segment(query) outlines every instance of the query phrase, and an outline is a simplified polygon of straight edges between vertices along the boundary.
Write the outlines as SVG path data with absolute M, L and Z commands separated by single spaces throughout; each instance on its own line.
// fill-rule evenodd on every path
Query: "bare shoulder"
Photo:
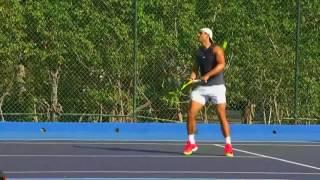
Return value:
M 218 54 L 222 54 L 223 56 L 224 52 L 224 51 L 220 46 L 216 45 L 213 47 L 213 53 Z
M 222 52 L 221 51 L 223 52 L 223 49 L 218 45 L 214 45 L 216 46 L 213 46 L 213 51 L 216 52 L 220 52 L 218 51 Z
M 213 47 L 213 52 L 216 56 L 216 59 L 219 64 L 224 64 L 225 62 L 224 50 L 219 46 L 217 45 Z

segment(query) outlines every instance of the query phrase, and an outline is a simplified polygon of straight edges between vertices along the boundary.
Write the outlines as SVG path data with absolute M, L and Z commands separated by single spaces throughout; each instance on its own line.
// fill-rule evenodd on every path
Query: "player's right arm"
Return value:
M 199 72 L 199 66 L 197 62 L 196 55 L 196 51 L 194 51 L 192 56 L 193 62 L 192 70 L 191 72 L 190 79 L 193 80 L 197 79 L 197 75 Z
M 194 62 L 191 73 L 190 78 L 191 80 L 195 80 L 197 78 L 198 68 L 199 68 L 197 63 L 195 62 Z

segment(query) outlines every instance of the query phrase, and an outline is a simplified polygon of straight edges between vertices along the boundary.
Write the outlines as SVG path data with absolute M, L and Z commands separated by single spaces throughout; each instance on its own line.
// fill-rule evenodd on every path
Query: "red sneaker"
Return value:
M 230 144 L 226 144 L 224 150 L 224 152 L 225 156 L 229 157 L 233 157 L 234 156 L 233 151 L 232 145 Z
M 197 151 L 198 149 L 198 148 L 197 144 L 192 144 L 188 141 L 184 147 L 184 152 L 183 150 L 184 155 L 191 155 L 192 153 Z

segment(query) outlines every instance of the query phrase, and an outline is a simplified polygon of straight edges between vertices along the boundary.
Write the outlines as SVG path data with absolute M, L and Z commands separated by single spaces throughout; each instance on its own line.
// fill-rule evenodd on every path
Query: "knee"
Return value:
M 188 111 L 188 115 L 187 113 L 188 117 L 194 118 L 196 115 L 196 113 L 192 111 Z
M 217 105 L 216 110 L 218 114 L 222 114 L 226 113 L 226 110 L 225 105 Z

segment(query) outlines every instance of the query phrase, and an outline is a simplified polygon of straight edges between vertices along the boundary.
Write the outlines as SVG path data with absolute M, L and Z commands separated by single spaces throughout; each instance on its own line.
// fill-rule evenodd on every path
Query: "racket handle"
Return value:
M 193 83 L 198 83 L 203 81 L 199 79 L 198 79 L 192 80 Z

